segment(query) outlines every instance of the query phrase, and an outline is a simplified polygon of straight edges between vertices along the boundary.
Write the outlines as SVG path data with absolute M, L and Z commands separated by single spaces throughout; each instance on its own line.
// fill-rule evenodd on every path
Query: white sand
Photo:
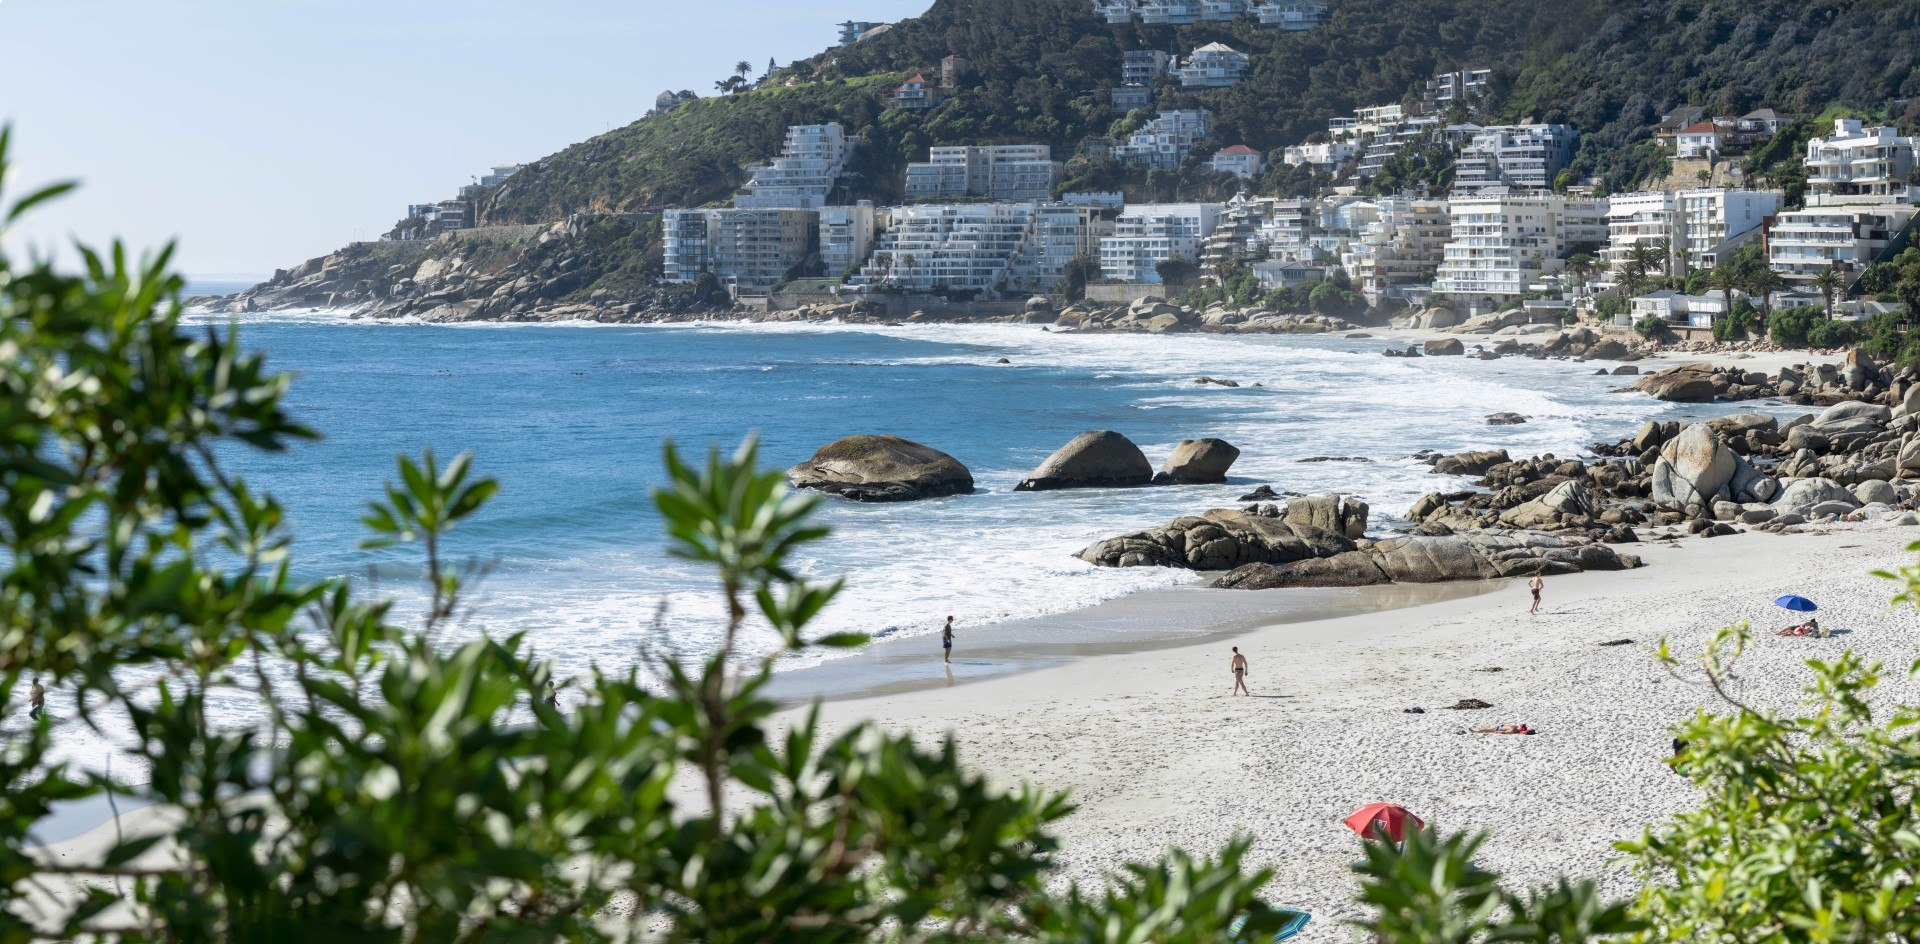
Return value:
M 1612 895 L 1632 894 L 1633 876 L 1615 864 L 1610 844 L 1697 802 L 1692 790 L 1659 762 L 1669 750 L 1668 727 L 1711 701 L 1709 692 L 1671 679 L 1651 655 L 1661 636 L 1691 656 L 1717 628 L 1746 617 L 1768 631 L 1793 621 L 1769 602 L 1782 592 L 1804 593 L 1820 603 L 1822 624 L 1845 633 L 1826 640 L 1763 638 L 1740 665 L 1744 696 L 1759 706 L 1790 709 L 1810 675 L 1803 659 L 1834 657 L 1847 648 L 1902 669 L 1913 659 L 1920 612 L 1889 608 L 1894 586 L 1867 573 L 1911 560 L 1904 548 L 1920 531 L 1909 528 L 1776 536 L 1758 534 L 1639 547 L 1651 566 L 1634 572 L 1558 577 L 1547 582 L 1545 614 L 1529 617 L 1521 583 L 1494 594 L 1327 621 L 1267 627 L 1226 643 L 1083 659 L 1064 666 L 967 685 L 827 705 L 828 728 L 868 718 L 931 740 L 955 733 L 965 762 L 1003 782 L 1029 781 L 1071 793 L 1081 807 L 1062 824 L 1064 874 L 1089 880 L 1127 860 L 1154 857 L 1170 843 L 1209 853 L 1239 830 L 1257 836 L 1253 861 L 1278 871 L 1268 898 L 1315 914 L 1305 941 L 1347 940 L 1340 918 L 1358 917 L 1350 868 L 1360 847 L 1339 821 L 1367 801 L 1399 802 L 1443 829 L 1491 831 L 1481 862 L 1519 885 L 1563 873 L 1602 879 Z M 60 862 L 94 862 L 114 842 L 112 824 L 42 851 Z M 1249 655 L 1256 698 L 1230 698 L 1227 662 L 1231 643 Z M 1457 734 L 1500 721 L 1526 722 L 1543 732 L 1534 737 Z M 156 828 L 166 813 L 148 808 L 122 818 L 129 835 Z M 1880 696 L 1911 701 L 1920 689 L 1896 671 Z M 1465 697 L 1492 702 L 1492 710 L 1457 712 L 1441 709 Z M 938 659 L 930 652 L 924 677 L 940 678 Z M 1632 646 L 1598 646 L 1625 637 Z
M 1888 608 L 1894 585 L 1867 572 L 1903 563 L 1914 529 L 1781 536 L 1756 534 L 1643 548 L 1651 566 L 1629 573 L 1580 575 L 1548 581 L 1546 614 L 1529 617 L 1522 584 L 1496 594 L 1344 619 L 1262 629 L 1235 641 L 1249 657 L 1256 698 L 1229 698 L 1228 644 L 1088 659 L 1054 669 L 947 689 L 828 705 L 828 725 L 868 718 L 930 738 L 953 731 L 965 761 L 1005 782 L 1028 781 L 1071 793 L 1081 806 L 1063 825 L 1065 871 L 1083 879 L 1175 844 L 1210 852 L 1239 830 L 1256 835 L 1255 863 L 1277 869 L 1270 900 L 1314 912 L 1312 940 L 1345 940 L 1337 919 L 1356 916 L 1350 870 L 1360 848 L 1340 820 L 1367 801 L 1398 802 L 1447 830 L 1491 830 L 1482 863 L 1518 882 L 1541 882 L 1560 872 L 1602 878 L 1611 894 L 1628 895 L 1635 886 L 1609 845 L 1697 801 L 1691 788 L 1659 762 L 1670 751 L 1668 727 L 1710 700 L 1710 692 L 1671 679 L 1651 655 L 1662 635 L 1691 656 L 1717 628 L 1745 617 L 1772 629 L 1794 622 L 1769 602 L 1783 592 L 1807 593 L 1822 605 L 1822 625 L 1852 632 L 1826 640 L 1763 638 L 1741 664 L 1745 695 L 1760 706 L 1791 708 L 1810 675 L 1803 659 L 1835 656 L 1847 647 L 1902 669 L 1913 659 L 1920 612 Z M 1544 732 L 1534 737 L 1457 734 L 1500 721 L 1525 722 Z M 1912 700 L 1920 686 L 1890 677 L 1884 694 Z M 1463 697 L 1493 702 L 1491 711 L 1441 711 Z M 1631 637 L 1633 646 L 1597 645 Z

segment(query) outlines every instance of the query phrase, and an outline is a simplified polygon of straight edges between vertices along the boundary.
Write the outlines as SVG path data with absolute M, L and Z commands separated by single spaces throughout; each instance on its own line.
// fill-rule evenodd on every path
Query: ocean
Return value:
M 1517 455 L 1578 455 L 1595 441 L 1629 435 L 1643 420 L 1686 416 L 1689 409 L 1615 391 L 1620 379 L 1593 375 L 1597 365 L 1525 359 L 1383 358 L 1384 340 L 1331 337 L 1064 334 L 1032 326 L 699 325 L 695 326 L 484 325 L 450 326 L 352 321 L 330 312 L 279 312 L 240 316 L 241 339 L 296 376 L 288 408 L 326 438 L 274 456 L 232 451 L 231 468 L 287 505 L 298 536 L 293 552 L 299 577 L 343 576 L 417 607 L 422 569 L 413 553 L 359 551 L 361 513 L 394 473 L 394 454 L 473 452 L 476 471 L 500 479 L 501 493 L 482 516 L 455 533 L 450 553 L 485 566 L 464 631 L 521 632 L 564 672 L 629 665 L 644 645 L 695 651 L 715 642 L 720 615 L 711 574 L 670 558 L 649 493 L 663 480 L 661 449 L 668 439 L 695 454 L 758 434 L 767 466 L 790 467 L 833 439 L 856 433 L 892 433 L 947 451 L 973 470 L 979 494 L 891 506 L 826 500 L 819 516 L 834 532 L 800 563 L 810 578 L 846 577 L 847 589 L 813 626 L 815 632 L 862 631 L 880 638 L 935 634 L 948 614 L 967 628 L 1071 611 L 1142 590 L 1192 584 L 1194 574 L 1162 569 L 1097 569 L 1072 556 L 1093 541 L 1228 504 L 1261 483 L 1294 493 L 1344 492 L 1371 503 L 1378 530 L 1427 492 L 1467 484 L 1433 475 L 1412 453 L 1505 447 Z M 1012 487 L 1060 445 L 1087 429 L 1120 430 L 1158 464 L 1181 438 L 1224 437 L 1243 451 L 1227 485 L 1016 494 Z M 1529 416 L 1525 425 L 1488 427 L 1483 417 L 1501 410 Z M 1239 382 L 1236 389 L 1194 383 L 1201 374 Z M 788 660 L 789 669 L 830 657 L 812 652 Z M 195 320 L 224 324 L 233 316 L 204 314 Z

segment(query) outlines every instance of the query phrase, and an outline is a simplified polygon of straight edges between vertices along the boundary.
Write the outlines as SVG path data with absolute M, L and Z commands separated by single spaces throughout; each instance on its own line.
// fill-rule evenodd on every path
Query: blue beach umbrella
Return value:
M 1803 612 L 1815 612 L 1818 608 L 1816 604 L 1804 597 L 1793 595 L 1786 595 L 1778 598 L 1774 601 L 1776 606 L 1792 611 Z

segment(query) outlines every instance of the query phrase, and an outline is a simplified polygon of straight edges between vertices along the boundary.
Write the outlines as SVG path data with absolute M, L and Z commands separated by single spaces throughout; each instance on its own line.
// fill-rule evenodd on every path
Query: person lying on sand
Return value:
M 1803 637 L 1807 636 L 1820 637 L 1824 635 L 1818 623 L 1816 618 L 1811 618 L 1805 623 L 1788 627 L 1777 632 L 1776 635 L 1784 637 Z
M 1470 729 L 1472 733 L 1489 734 L 1514 734 L 1529 735 L 1537 733 L 1527 725 L 1523 724 L 1501 724 L 1494 727 Z

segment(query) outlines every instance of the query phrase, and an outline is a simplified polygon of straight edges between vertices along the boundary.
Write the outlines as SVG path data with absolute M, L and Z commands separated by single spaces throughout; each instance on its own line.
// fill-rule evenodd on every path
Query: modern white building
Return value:
M 664 214 L 663 250 L 666 282 L 691 282 L 707 271 L 737 291 L 764 291 L 782 282 L 793 267 L 805 261 L 815 245 L 819 217 L 815 210 L 789 208 L 673 209 Z
M 1202 244 L 1220 222 L 1224 209 L 1222 204 L 1144 204 L 1128 206 L 1115 222 L 1112 235 L 1099 240 L 1099 261 L 1104 275 L 1109 280 L 1133 283 L 1158 284 L 1161 280 L 1156 268 L 1159 263 L 1175 258 L 1197 263 L 1200 259 Z
M 1434 285 L 1434 292 L 1474 306 L 1491 306 L 1524 293 L 1543 276 L 1562 270 L 1565 258 L 1578 251 L 1601 249 L 1607 241 L 1607 201 L 1534 192 L 1490 190 L 1455 196 L 1449 200 L 1450 234 Z
M 1635 297 L 1631 300 L 1631 316 L 1627 323 L 1631 324 L 1647 317 L 1652 317 L 1670 324 L 1698 328 L 1711 328 L 1714 321 L 1727 314 L 1725 295 L 1718 293 L 1710 293 L 1702 295 L 1688 295 L 1670 290 L 1662 290 Z
M 1440 118 L 1433 116 L 1416 116 L 1387 122 L 1366 119 L 1361 126 L 1374 128 L 1361 152 L 1355 172 L 1361 179 L 1368 179 L 1378 174 L 1388 160 L 1412 145 L 1437 133 L 1440 127 Z M 1397 111 L 1399 106 L 1392 106 Z
M 931 148 L 928 162 L 909 164 L 906 173 L 905 196 L 914 200 L 976 195 L 1007 202 L 1044 202 L 1062 177 L 1062 164 L 1053 161 L 1049 145 L 1000 145 L 986 147 L 950 146 Z
M 1328 16 L 1328 4 L 1322 0 L 1264 0 L 1254 7 L 1255 16 L 1260 26 L 1290 31 L 1308 30 L 1325 23 Z
M 1767 220 L 1779 212 L 1784 203 L 1784 194 L 1777 190 L 1731 190 L 1715 188 L 1699 188 L 1678 193 L 1678 232 L 1674 240 L 1684 271 L 1710 269 L 1726 263 L 1734 252 L 1761 237 Z
M 817 209 L 825 205 L 851 153 L 852 146 L 840 124 L 835 122 L 822 125 L 793 126 L 788 129 L 782 154 L 768 163 L 750 168 L 751 180 L 734 201 L 735 207 L 746 209 Z
M 1189 88 L 1221 88 L 1233 86 L 1243 80 L 1250 68 L 1251 57 L 1224 44 L 1215 42 L 1201 47 L 1193 52 L 1175 72 L 1183 86 Z
M 1767 236 L 1769 265 L 1789 280 L 1809 280 L 1830 267 L 1856 273 L 1873 263 L 1913 221 L 1920 208 L 1911 204 L 1887 203 L 1882 204 L 1814 206 L 1779 214 Z
M 1455 192 L 1467 193 L 1494 187 L 1517 189 L 1550 189 L 1555 176 L 1570 162 L 1576 135 L 1570 126 L 1558 124 L 1528 124 L 1511 126 L 1493 126 L 1482 129 L 1462 151 L 1456 163 Z
M 1204 109 L 1163 111 L 1132 134 L 1127 143 L 1113 148 L 1113 156 L 1123 162 L 1164 169 L 1177 169 L 1186 155 L 1211 132 L 1212 113 Z
M 500 185 L 520 171 L 524 165 L 518 164 L 506 164 L 502 165 L 494 165 L 487 174 L 482 176 L 479 181 L 479 185 L 483 187 L 491 187 Z
M 1259 177 L 1265 168 L 1265 157 L 1258 151 L 1244 145 L 1234 145 L 1216 152 L 1212 160 L 1212 169 L 1217 173 L 1231 174 L 1244 180 L 1249 180 Z
M 1122 53 L 1122 82 L 1126 85 L 1138 85 L 1149 86 L 1160 77 L 1170 74 L 1173 59 L 1168 53 L 1158 50 L 1130 50 Z
M 1422 100 L 1429 113 L 1441 113 L 1456 105 L 1465 104 L 1484 95 L 1491 80 L 1491 70 L 1477 69 L 1436 74 L 1426 82 L 1422 94 Z
M 1075 257 L 1093 257 L 1101 227 L 1094 210 L 1065 204 L 994 203 L 976 204 L 918 205 L 890 209 L 884 234 L 854 282 L 917 292 L 998 292 L 1048 290 L 1059 284 Z
M 860 201 L 857 205 L 823 207 L 819 212 L 819 252 L 826 275 L 837 278 L 845 276 L 868 259 L 876 239 L 881 214 L 871 201 Z
M 1374 201 L 1375 213 L 1373 219 L 1359 226 L 1356 236 L 1348 244 L 1340 262 L 1357 289 L 1375 302 L 1387 297 L 1399 297 L 1411 288 L 1429 286 L 1444 258 L 1444 249 L 1451 236 L 1450 216 L 1445 200 L 1386 197 Z
M 1849 203 L 1913 201 L 1917 192 L 1907 181 L 1915 166 L 1917 138 L 1898 135 L 1896 129 L 1889 127 L 1865 128 L 1857 119 L 1836 119 L 1833 135 L 1811 139 L 1806 146 L 1805 164 L 1808 175 L 1809 204 L 1833 205 Z
M 1317 170 L 1333 173 L 1355 158 L 1360 149 L 1355 143 L 1346 141 L 1331 142 L 1290 146 L 1283 150 L 1283 161 L 1287 164 L 1313 167 Z
M 1115 113 L 1126 114 L 1136 110 L 1148 108 L 1154 103 L 1154 92 L 1152 87 L 1145 85 L 1123 85 L 1111 89 L 1112 108 Z

